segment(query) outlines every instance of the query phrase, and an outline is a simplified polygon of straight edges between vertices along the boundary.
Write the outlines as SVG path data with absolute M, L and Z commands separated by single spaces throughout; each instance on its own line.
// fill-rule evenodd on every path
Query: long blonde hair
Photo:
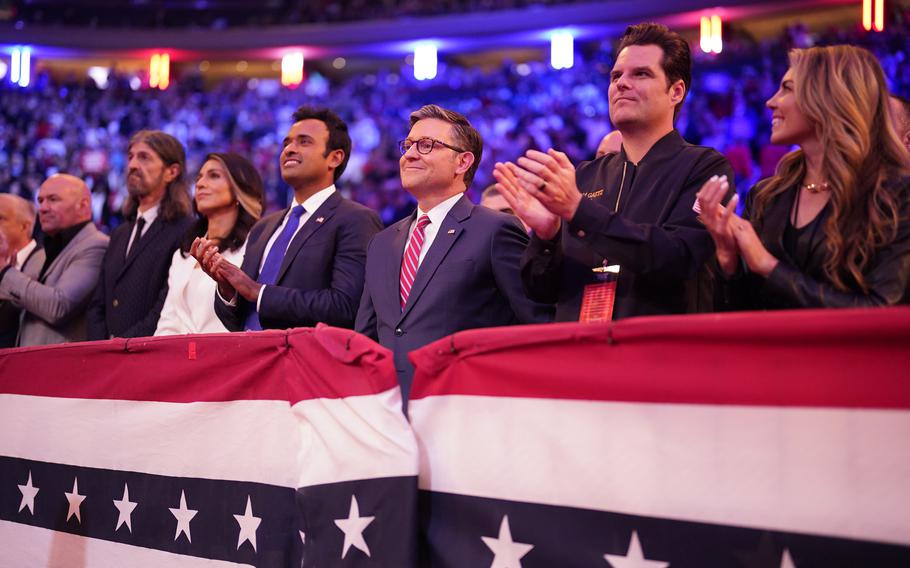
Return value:
M 863 274 L 879 249 L 893 241 L 896 236 L 900 212 L 900 198 L 892 182 L 906 173 L 910 159 L 889 119 L 888 92 L 883 72 L 876 58 L 865 49 L 847 45 L 792 50 L 788 56 L 793 73 L 796 104 L 814 126 L 817 139 L 825 150 L 821 168 L 831 192 L 831 213 L 824 227 L 826 242 L 826 256 L 823 266 L 824 273 L 837 288 L 845 291 L 853 287 L 851 282 L 867 293 L 868 287 Z M 752 220 L 757 227 L 761 226 L 764 210 L 773 199 L 801 182 L 806 174 L 805 156 L 801 148 L 784 156 L 779 163 L 774 176 L 762 183 L 755 196 Z

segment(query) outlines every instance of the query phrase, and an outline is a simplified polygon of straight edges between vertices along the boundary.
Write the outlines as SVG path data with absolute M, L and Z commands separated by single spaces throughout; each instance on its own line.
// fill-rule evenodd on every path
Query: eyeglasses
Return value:
M 399 141 L 399 149 L 401 154 L 404 155 L 412 146 L 416 144 L 418 153 L 426 155 L 431 153 L 436 144 L 443 146 L 457 152 L 466 152 L 466 151 L 436 139 L 425 137 L 415 141 L 408 139 Z

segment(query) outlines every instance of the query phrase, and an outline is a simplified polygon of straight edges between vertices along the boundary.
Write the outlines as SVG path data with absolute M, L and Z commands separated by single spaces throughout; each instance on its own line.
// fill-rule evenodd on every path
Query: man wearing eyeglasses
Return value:
M 407 138 L 399 143 L 401 184 L 417 201 L 418 207 L 414 214 L 379 233 L 372 241 L 367 252 L 366 281 L 355 328 L 392 350 L 405 404 L 410 390 L 413 369 L 407 357 L 409 352 L 435 340 L 465 329 L 550 321 L 552 306 L 531 302 L 523 292 L 518 265 L 529 238 L 514 216 L 474 205 L 465 195 L 478 167 L 482 153 L 482 139 L 462 114 L 428 104 L 410 115 L 410 131 Z

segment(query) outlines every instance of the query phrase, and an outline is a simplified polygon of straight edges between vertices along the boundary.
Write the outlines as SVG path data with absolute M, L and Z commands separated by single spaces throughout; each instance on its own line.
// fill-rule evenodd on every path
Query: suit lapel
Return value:
M 129 253 L 126 257 L 122 267 L 118 275 L 118 279 L 142 252 L 155 238 L 163 229 L 164 221 L 157 217 L 142 237 L 137 239 Z M 132 233 L 132 228 L 127 237 L 126 241 L 128 246 L 129 241 L 129 237 Z
M 38 264 L 37 260 L 40 255 L 36 254 L 43 249 L 36 245 L 28 255 L 20 268 L 22 272 L 31 276 L 35 276 L 40 273 L 41 266 Z M 31 263 L 34 262 L 36 266 L 32 268 Z
M 45 272 L 42 282 L 45 282 L 54 272 L 64 260 L 66 257 L 70 256 L 70 252 L 82 241 L 89 237 L 91 233 L 95 230 L 94 226 L 90 223 L 81 229 L 57 256 Z
M 242 269 L 249 277 L 255 280 L 258 279 L 260 267 L 263 261 L 264 252 L 269 241 L 274 233 L 287 215 L 289 208 L 286 208 L 281 215 L 277 215 L 267 220 L 259 237 L 256 241 L 248 242 L 246 253 L 242 262 Z
M 132 229 L 121 232 L 114 238 L 110 241 L 107 257 L 111 261 L 108 272 L 108 279 L 113 274 L 116 282 L 121 276 L 125 266 L 126 256 L 126 251 L 129 241 Z
M 306 222 L 293 238 L 285 254 L 278 274 L 275 283 L 279 283 L 290 266 L 291 262 L 298 253 L 308 239 L 326 223 L 334 214 L 342 199 L 339 192 L 335 191 L 331 195 L 317 210 L 311 213 Z
M 463 231 L 462 222 L 469 217 L 473 206 L 466 196 L 462 197 L 451 209 L 444 219 L 436 234 L 433 242 L 419 267 L 406 304 L 399 321 L 403 320 L 417 302 L 451 248 Z

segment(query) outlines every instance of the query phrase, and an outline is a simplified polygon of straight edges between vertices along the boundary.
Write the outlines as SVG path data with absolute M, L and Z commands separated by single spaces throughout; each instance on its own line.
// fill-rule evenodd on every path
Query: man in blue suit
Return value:
M 383 226 L 374 211 L 342 197 L 334 185 L 344 171 L 350 155 L 351 141 L 346 124 L 331 110 L 303 107 L 293 113 L 294 122 L 284 140 L 280 160 L 281 175 L 294 191 L 294 200 L 290 207 L 261 219 L 250 231 L 242 267 L 238 267 L 223 259 L 213 241 L 198 238 L 190 251 L 219 285 L 215 300 L 215 313 L 229 330 L 236 331 L 314 326 L 319 322 L 352 329 L 362 288 L 366 247 L 370 240 Z
M 479 164 L 482 153 L 481 136 L 461 114 L 428 104 L 410 115 L 409 137 L 400 142 L 400 173 L 402 185 L 417 201 L 418 207 L 414 214 L 379 233 L 370 244 L 367 255 L 366 280 L 355 329 L 371 337 L 393 351 L 396 368 L 406 404 L 414 370 L 407 358 L 408 352 L 455 332 L 467 329 L 549 321 L 552 315 L 551 306 L 534 303 L 527 298 L 522 288 L 519 265 L 528 237 L 514 216 L 473 205 L 465 195 Z

